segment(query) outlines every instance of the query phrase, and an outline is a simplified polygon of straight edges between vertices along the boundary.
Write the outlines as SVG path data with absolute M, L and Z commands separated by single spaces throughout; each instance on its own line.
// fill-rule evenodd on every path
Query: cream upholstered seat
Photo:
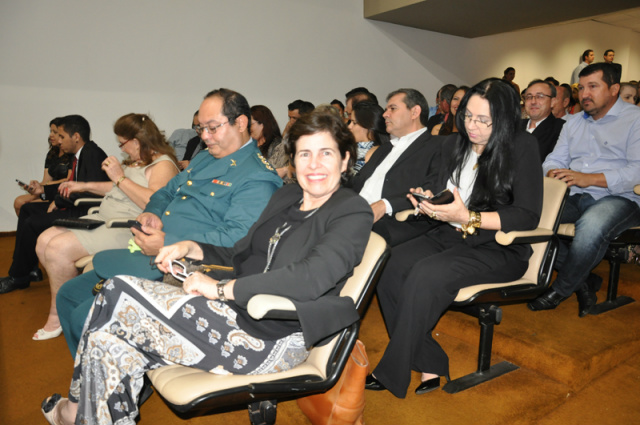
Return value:
M 178 365 L 166 366 L 146 373 L 152 385 L 172 409 L 181 417 L 190 417 L 213 413 L 231 407 L 248 406 L 251 423 L 275 423 L 277 400 L 292 399 L 325 391 L 333 386 L 339 378 L 356 341 L 360 323 L 355 323 L 335 336 L 329 343 L 319 347 L 313 347 L 307 360 L 289 371 L 264 375 L 217 375 L 197 369 Z M 356 268 L 341 292 L 342 296 L 352 297 L 361 319 L 374 293 L 376 284 L 390 251 L 384 239 L 372 232 L 362 261 Z M 293 304 L 286 298 L 268 295 L 256 295 L 248 303 L 248 312 L 256 319 L 275 317 L 292 319 L 296 317 Z
M 446 392 L 453 393 L 459 392 L 519 368 L 507 361 L 491 366 L 491 355 L 494 325 L 500 323 L 502 316 L 500 305 L 507 304 L 523 303 L 535 298 L 544 291 L 549 285 L 558 246 L 556 231 L 558 227 L 560 215 L 567 195 L 567 187 L 565 183 L 551 178 L 544 177 L 544 190 L 542 214 L 537 228 L 531 231 L 497 232 L 496 241 L 503 246 L 515 243 L 530 243 L 533 249 L 528 268 L 522 278 L 512 282 L 475 285 L 461 289 L 450 308 L 478 318 L 481 326 L 477 371 L 447 383 L 443 388 Z M 401 220 L 414 211 L 398 213 L 396 218 Z
M 617 308 L 636 301 L 632 298 L 627 296 L 617 296 L 620 270 L 621 264 L 627 262 L 629 253 L 628 247 L 640 244 L 640 227 L 633 227 L 624 231 L 611 242 L 608 247 L 604 258 L 608 260 L 610 265 L 607 294 L 606 300 L 592 307 L 589 314 L 597 315 Z M 564 238 L 569 239 L 575 237 L 575 227 L 574 223 L 563 223 L 559 226 L 557 234 Z M 640 195 L 640 185 L 635 185 L 634 190 L 635 194 Z

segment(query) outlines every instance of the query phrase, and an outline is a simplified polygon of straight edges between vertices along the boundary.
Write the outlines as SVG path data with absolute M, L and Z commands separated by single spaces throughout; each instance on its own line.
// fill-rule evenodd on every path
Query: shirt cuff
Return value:
M 391 205 L 388 200 L 384 199 L 381 199 L 384 203 L 386 207 L 386 214 L 391 216 L 393 213 L 393 209 Z

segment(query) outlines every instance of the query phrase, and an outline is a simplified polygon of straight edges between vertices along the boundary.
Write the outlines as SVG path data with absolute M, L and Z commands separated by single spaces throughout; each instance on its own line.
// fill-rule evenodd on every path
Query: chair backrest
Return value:
M 385 263 L 389 256 L 390 250 L 384 238 L 371 231 L 370 237 L 360 264 L 354 268 L 353 274 L 347 281 L 341 292 L 341 296 L 348 296 L 353 299 L 361 318 L 363 317 L 366 308 L 375 291 L 374 285 L 382 270 Z M 340 336 L 336 336 L 331 342 L 320 347 L 314 347 L 305 363 L 312 364 L 319 370 L 325 370 L 330 358 L 332 357 Z
M 547 229 L 556 232 L 558 228 L 560 219 L 560 214 L 566 197 L 567 187 L 565 183 L 559 180 L 547 177 L 544 177 L 543 205 L 538 228 Z M 529 262 L 529 267 L 523 278 L 537 283 L 540 269 L 544 260 L 549 242 L 541 242 L 532 244 L 533 253 Z
M 490 300 L 495 301 L 496 296 L 491 295 L 497 289 L 515 286 L 548 285 L 550 277 L 552 264 L 549 264 L 549 251 L 551 242 L 557 244 L 557 241 L 544 241 L 531 244 L 533 253 L 529 261 L 529 266 L 523 277 L 516 281 L 503 283 L 493 283 L 470 286 L 460 289 L 454 301 L 455 305 L 462 306 L 472 303 L 483 302 Z M 567 188 L 565 183 L 555 179 L 544 177 L 543 185 L 543 204 L 538 229 L 545 229 L 553 233 L 557 231 L 559 224 L 560 214 L 566 198 Z

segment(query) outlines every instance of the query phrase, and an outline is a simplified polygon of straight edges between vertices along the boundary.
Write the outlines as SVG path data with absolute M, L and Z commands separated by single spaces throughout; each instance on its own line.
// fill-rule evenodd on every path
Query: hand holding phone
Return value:
M 27 191 L 29 186 L 27 183 L 23 182 L 18 179 L 15 179 L 18 185 L 23 189 Z
M 440 205 L 452 203 L 454 199 L 453 193 L 448 189 L 446 189 L 431 197 L 429 197 L 420 193 L 415 193 L 417 192 L 412 193 L 413 197 L 419 202 L 423 201 L 423 200 L 435 205 Z
M 110 227 L 115 228 L 134 228 L 138 230 L 146 235 L 149 235 L 143 231 L 141 223 L 136 220 L 128 220 L 126 221 L 121 221 L 123 222 L 117 221 L 111 223 Z

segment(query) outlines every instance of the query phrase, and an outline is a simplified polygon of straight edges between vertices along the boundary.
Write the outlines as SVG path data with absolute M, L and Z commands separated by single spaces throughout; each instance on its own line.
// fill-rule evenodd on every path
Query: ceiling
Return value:
M 584 0 L 576 1 L 540 0 L 533 2 L 512 0 L 364 0 L 364 14 L 365 18 L 463 37 L 472 38 L 513 31 L 562 23 L 586 21 L 590 20 L 626 28 L 640 33 L 640 8 L 637 0 Z

